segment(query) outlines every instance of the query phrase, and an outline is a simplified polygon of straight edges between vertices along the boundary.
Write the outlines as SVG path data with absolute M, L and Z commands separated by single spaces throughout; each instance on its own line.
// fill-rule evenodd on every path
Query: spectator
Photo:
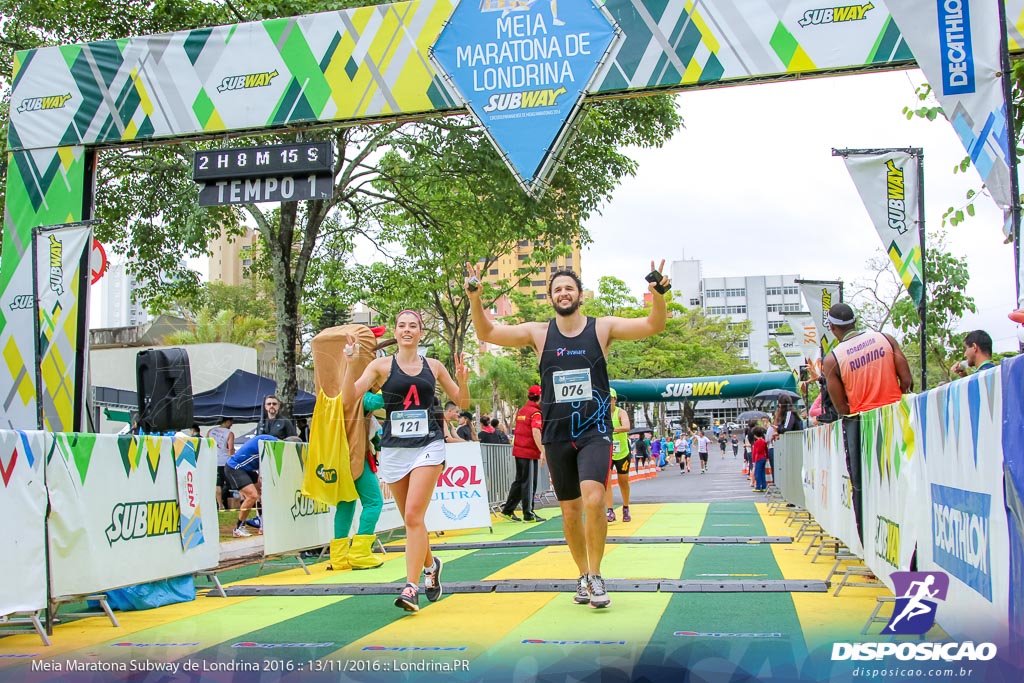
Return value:
M 192 423 L 190 430 L 190 437 L 201 437 L 201 431 L 199 425 L 196 423 Z
M 495 416 L 491 418 L 491 426 L 493 430 L 494 443 L 509 445 L 510 441 L 508 434 L 503 428 L 499 417 Z
M 976 330 L 969 333 L 964 339 L 965 355 L 965 360 L 954 365 L 953 372 L 958 377 L 966 377 L 968 367 L 975 368 L 979 372 L 997 366 L 992 360 L 992 340 L 990 335 L 982 330 Z
M 491 424 L 491 420 L 489 416 L 483 415 L 480 420 L 481 428 L 478 434 L 478 440 L 482 443 L 493 444 L 498 443 L 494 438 L 495 431 Z
M 227 482 L 225 469 L 227 461 L 234 453 L 234 434 L 231 430 L 233 419 L 229 417 L 223 417 L 218 425 L 209 430 L 207 436 L 214 441 L 217 451 L 217 476 L 216 481 L 218 509 L 223 510 L 228 508 L 228 496 L 230 488 Z
M 459 414 L 458 407 L 453 401 L 449 400 L 445 405 L 442 422 L 442 427 L 444 434 L 446 443 L 458 443 L 464 441 L 457 435 L 457 427 L 459 423 Z
M 635 452 L 636 450 L 636 466 L 638 472 L 641 465 L 646 466 L 650 452 L 650 445 L 646 438 L 646 433 L 640 433 L 636 443 Z
M 546 521 L 534 512 L 533 506 L 537 480 L 538 464 L 544 463 L 544 447 L 542 443 L 542 419 L 540 406 L 541 388 L 537 384 L 528 389 L 527 402 L 516 414 L 512 452 L 516 467 L 516 476 L 510 487 L 507 499 L 500 512 L 503 516 L 513 521 L 522 521 L 515 513 L 516 504 L 520 504 L 523 512 L 523 518 L 528 522 L 539 522 Z
M 765 427 L 757 426 L 752 431 L 752 435 L 754 439 L 752 446 L 752 459 L 754 467 L 754 474 L 752 479 L 754 492 L 766 492 L 766 484 L 765 471 L 768 454 L 768 446 L 765 438 L 766 432 Z
M 775 415 L 774 421 L 778 434 L 782 434 L 788 431 L 802 431 L 804 427 L 803 423 L 793 404 L 793 399 L 787 395 L 781 396 Z
M 473 428 L 473 414 L 468 411 L 463 411 L 458 414 L 459 425 L 456 433 L 458 438 L 464 441 L 477 441 L 477 436 Z
M 662 440 L 656 436 L 652 438 L 650 445 L 650 454 L 657 468 L 661 466 L 662 452 Z
M 852 493 L 852 500 L 859 536 L 863 542 L 860 431 L 859 413 L 899 401 L 902 395 L 912 390 L 913 382 L 908 363 L 897 342 L 889 335 L 876 331 L 854 332 L 856 317 L 849 304 L 839 303 L 830 307 L 827 318 L 830 328 L 838 343 L 823 360 L 822 373 L 826 380 L 829 397 L 836 410 L 843 420 L 847 464 Z
M 296 437 L 298 433 L 296 428 L 291 420 L 280 416 L 281 404 L 280 399 L 274 395 L 269 395 L 264 399 L 263 410 L 263 415 L 257 427 L 256 435 L 268 434 L 278 439 L 283 440 L 289 437 Z
M 309 423 L 306 417 L 299 417 L 296 421 L 297 438 L 298 437 L 302 443 L 308 443 L 309 439 Z

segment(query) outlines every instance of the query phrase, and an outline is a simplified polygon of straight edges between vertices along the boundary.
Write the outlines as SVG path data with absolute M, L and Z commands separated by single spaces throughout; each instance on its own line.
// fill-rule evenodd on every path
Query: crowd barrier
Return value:
M 54 601 L 216 568 L 219 561 L 218 524 L 215 496 L 216 461 L 211 440 L 179 437 L 130 436 L 12 431 L 0 431 L 0 472 L 4 486 L 0 492 L 0 510 L 7 528 L 18 530 L 5 545 L 0 567 L 0 615 L 46 608 L 48 597 Z M 51 582 L 49 597 L 46 588 L 47 571 Z M 51 508 L 46 518 L 47 497 Z
M 863 517 L 863 548 L 857 535 L 843 433 L 852 427 L 848 421 L 806 429 L 801 435 L 784 435 L 776 454 L 780 488 L 788 501 L 801 504 L 795 488 L 795 471 L 800 470 L 804 505 L 828 533 L 844 541 L 887 586 L 893 590 L 892 572 L 909 570 L 915 554 L 918 571 L 942 571 L 950 577 L 948 594 L 940 615 L 940 624 L 955 638 L 988 640 L 998 643 L 1019 642 L 1024 633 L 1024 552 L 1021 540 L 1024 516 L 1020 495 L 1024 479 L 1024 356 L 1004 361 L 998 369 L 982 372 L 859 416 Z
M 803 455 L 803 432 L 788 432 L 781 435 L 775 443 L 774 450 L 774 459 L 773 480 L 786 500 L 798 506 L 805 507 L 805 502 L 802 477 Z
M 334 530 L 335 507 L 322 504 L 303 495 L 301 490 L 308 444 L 277 441 L 265 441 L 260 444 L 260 468 L 262 479 L 264 556 L 293 554 L 306 549 L 325 546 L 335 537 Z M 481 443 L 446 444 L 446 462 L 427 510 L 425 521 L 429 532 L 490 527 L 488 476 L 481 455 Z M 402 519 L 388 485 L 380 481 L 384 504 L 382 512 L 375 529 L 377 534 L 403 527 Z M 358 525 L 361 506 L 357 503 L 350 536 Z

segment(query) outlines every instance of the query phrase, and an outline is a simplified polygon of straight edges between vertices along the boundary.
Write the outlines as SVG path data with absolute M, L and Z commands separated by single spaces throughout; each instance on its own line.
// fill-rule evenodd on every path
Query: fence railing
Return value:
M 481 450 L 489 504 L 493 505 L 505 502 L 510 488 L 515 478 L 516 467 L 511 445 L 503 444 L 481 444 Z M 552 491 L 548 468 L 546 462 L 538 470 L 535 496 L 541 497 Z

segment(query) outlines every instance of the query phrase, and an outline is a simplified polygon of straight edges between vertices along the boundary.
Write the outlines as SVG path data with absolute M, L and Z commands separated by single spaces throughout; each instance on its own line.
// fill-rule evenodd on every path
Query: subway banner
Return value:
M 619 402 L 673 402 L 683 400 L 693 401 L 750 397 L 768 389 L 785 389 L 791 391 L 796 391 L 796 382 L 792 372 L 779 371 L 725 376 L 713 376 L 693 378 L 672 378 L 637 380 L 611 380 L 610 385 L 617 393 Z
M 58 597 L 84 594 L 192 573 L 218 566 L 220 545 L 211 538 L 193 547 L 183 548 L 173 437 L 81 434 L 49 434 L 46 474 L 51 506 L 48 538 L 51 563 L 52 596 Z M 190 440 L 198 446 L 194 482 L 204 530 L 218 529 L 215 495 L 216 456 L 209 439 Z
M 858 534 L 852 503 L 850 481 L 845 456 L 841 423 L 835 422 L 804 430 L 804 459 L 802 475 L 805 507 L 827 532 L 837 537 L 854 553 L 862 556 L 863 550 Z
M 260 443 L 260 472 L 262 484 L 262 511 L 264 554 L 268 556 L 289 553 L 325 545 L 333 538 L 335 508 L 324 504 L 302 495 L 302 483 L 308 444 L 268 440 Z
M 41 387 L 39 393 L 42 404 L 42 428 L 56 432 L 72 432 L 82 430 L 85 407 L 85 393 L 75 389 L 85 387 L 87 374 L 88 280 L 91 274 L 92 231 L 90 225 L 74 225 L 55 229 L 38 229 L 34 234 L 37 273 L 35 290 L 38 319 Z
M 829 329 L 827 319 L 829 309 L 834 304 L 842 301 L 842 282 L 835 281 L 798 280 L 802 295 L 810 311 L 820 339 L 822 358 L 830 352 L 836 346 L 837 342 Z
M 843 160 L 885 249 L 901 280 L 916 304 L 920 306 L 923 292 L 922 231 L 922 218 L 919 213 L 920 182 L 918 168 L 920 156 L 909 150 L 893 150 L 874 153 L 864 153 L 840 150 Z
M 45 433 L 40 431 L 18 431 L 0 430 L 0 518 L 6 531 L 3 552 L 0 556 L 0 616 L 25 611 L 36 611 L 46 607 L 45 521 L 47 501 L 44 473 Z
M 913 397 L 904 396 L 900 402 L 866 412 L 860 418 L 862 463 L 864 559 L 873 572 L 891 589 L 896 590 L 891 575 L 894 571 L 910 571 L 912 557 L 917 546 L 915 539 L 930 538 L 929 529 L 923 526 L 918 513 L 922 501 L 928 500 L 929 494 L 924 479 L 922 455 L 915 450 L 915 435 L 916 415 L 911 414 L 916 404 Z M 849 496 L 844 489 L 844 504 Z
M 924 541 L 917 547 L 919 569 L 946 572 L 950 579 L 943 624 L 954 638 L 986 639 L 1001 644 L 1007 642 L 1009 596 L 1011 580 L 1007 510 L 1005 506 L 1003 424 L 1020 424 L 1020 414 L 1004 414 L 1001 370 L 991 368 L 917 396 L 917 433 L 927 489 L 914 510 Z

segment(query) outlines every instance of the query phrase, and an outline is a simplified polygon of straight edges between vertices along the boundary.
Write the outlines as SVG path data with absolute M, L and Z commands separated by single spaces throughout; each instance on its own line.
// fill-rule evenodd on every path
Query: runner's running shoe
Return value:
M 418 602 L 419 598 L 419 594 L 418 587 L 412 584 L 407 583 L 394 603 L 396 606 L 400 607 L 409 612 L 418 612 L 419 608 Z
M 514 511 L 510 513 L 501 512 L 500 515 L 506 519 L 515 522 L 521 522 L 522 520 Z
M 588 584 L 588 579 L 586 575 L 583 575 L 578 578 L 577 590 L 573 600 L 577 604 L 589 604 L 591 599 Z
M 528 517 L 524 515 L 524 521 L 529 522 L 543 522 L 547 521 L 546 519 L 539 516 L 539 515 L 534 514 Z
M 611 601 L 607 593 L 604 580 L 600 575 L 594 574 L 589 576 L 590 606 L 593 608 L 604 608 L 609 606 Z
M 237 527 L 233 530 L 232 534 L 234 538 L 250 537 L 252 534 L 247 530 L 243 527 Z
M 622 511 L 622 522 L 631 522 L 631 517 L 628 506 L 623 506 Z
M 435 555 L 433 559 L 433 564 L 432 571 L 428 572 L 424 571 L 424 584 L 425 588 L 424 592 L 428 601 L 435 602 L 440 598 L 443 593 L 443 588 L 440 581 L 443 564 L 442 559 Z
M 607 508 L 607 512 L 606 514 L 608 522 L 612 522 L 616 521 L 616 516 L 613 508 Z

